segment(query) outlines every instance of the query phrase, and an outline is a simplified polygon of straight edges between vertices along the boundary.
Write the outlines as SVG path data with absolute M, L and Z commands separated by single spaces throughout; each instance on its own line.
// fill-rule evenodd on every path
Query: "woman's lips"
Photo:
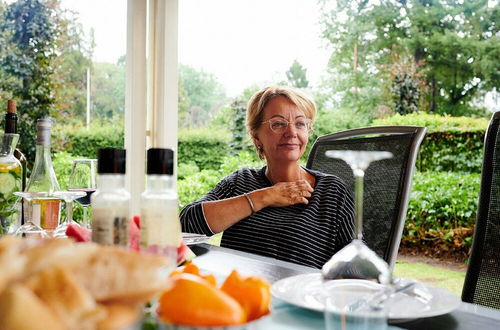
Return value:
M 299 146 L 298 144 L 279 144 L 279 147 L 286 149 L 292 150 L 300 147 Z

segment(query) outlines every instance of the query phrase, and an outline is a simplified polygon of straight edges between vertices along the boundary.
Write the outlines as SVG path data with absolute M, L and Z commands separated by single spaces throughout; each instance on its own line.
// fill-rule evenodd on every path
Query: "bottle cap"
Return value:
M 46 146 L 50 146 L 51 142 L 51 128 L 53 124 L 53 119 L 49 117 L 45 117 L 37 120 L 37 144 L 40 145 Z
M 98 174 L 125 174 L 126 164 L 126 150 L 117 148 L 103 148 L 98 150 Z
M 174 159 L 174 153 L 172 149 L 156 148 L 152 148 L 147 150 L 147 174 L 158 174 L 173 175 Z

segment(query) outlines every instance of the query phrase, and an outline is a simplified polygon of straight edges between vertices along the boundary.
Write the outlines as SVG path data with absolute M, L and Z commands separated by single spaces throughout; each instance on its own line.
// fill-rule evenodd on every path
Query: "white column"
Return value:
M 146 104 L 146 92 L 147 88 L 146 77 L 146 40 L 147 4 L 147 0 L 128 0 L 127 5 L 127 40 L 126 63 L 126 82 L 125 115 L 125 146 L 127 150 L 127 158 L 126 169 L 127 173 L 126 180 L 127 188 L 131 194 L 131 202 L 130 209 L 131 215 L 138 215 L 140 211 L 140 194 L 144 190 L 145 180 L 145 145 L 146 117 L 147 113 Z
M 178 0 L 150 0 L 151 16 L 150 30 L 151 42 L 150 55 L 151 67 L 151 75 L 150 79 L 152 91 L 151 96 L 151 141 L 153 147 L 170 148 L 177 152 L 178 110 Z

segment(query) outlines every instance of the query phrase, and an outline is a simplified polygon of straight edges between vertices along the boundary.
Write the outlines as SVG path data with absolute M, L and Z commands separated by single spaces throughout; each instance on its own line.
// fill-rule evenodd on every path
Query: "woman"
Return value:
M 353 201 L 343 182 L 338 177 L 302 168 L 299 162 L 306 149 L 309 135 L 316 112 L 316 107 L 313 101 L 301 92 L 287 87 L 271 86 L 258 91 L 250 100 L 247 109 L 247 128 L 260 158 L 266 161 L 267 165 L 260 169 L 241 169 L 224 178 L 217 186 L 201 199 L 186 206 L 180 214 L 183 231 L 200 233 L 208 235 L 224 231 L 221 246 L 259 254 L 304 265 L 320 268 L 335 253 L 352 240 L 353 230 Z

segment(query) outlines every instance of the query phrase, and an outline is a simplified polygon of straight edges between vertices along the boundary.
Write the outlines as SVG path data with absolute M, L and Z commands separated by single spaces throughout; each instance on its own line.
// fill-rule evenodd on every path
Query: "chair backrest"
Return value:
M 500 133 L 499 129 L 500 123 L 500 111 L 492 115 L 485 137 L 483 163 L 478 207 L 478 211 L 470 257 L 462 294 L 462 301 L 500 309 Z
M 307 167 L 311 169 L 335 175 L 341 178 L 354 193 L 354 176 L 350 167 L 343 160 L 328 158 L 324 153 L 329 150 L 357 150 L 388 151 L 393 153 L 393 158 L 373 162 L 366 171 L 364 179 L 363 228 L 363 239 L 368 246 L 387 262 L 392 270 L 396 260 L 406 215 L 415 164 L 418 151 L 426 131 L 426 127 L 408 126 L 380 126 L 347 130 L 319 137 L 315 142 L 309 155 Z

